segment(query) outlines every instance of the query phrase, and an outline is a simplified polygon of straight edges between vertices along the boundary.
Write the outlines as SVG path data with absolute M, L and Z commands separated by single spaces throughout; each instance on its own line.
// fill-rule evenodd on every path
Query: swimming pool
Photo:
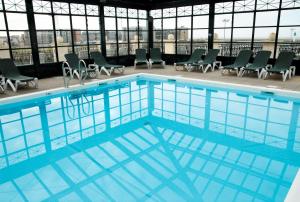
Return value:
M 4 100 L 0 106 L 0 201 L 177 201 L 284 201 L 300 166 L 300 99 L 251 89 L 228 86 L 198 84 L 196 81 L 191 82 L 143 75 L 89 85 L 65 91 L 57 90 L 46 93 L 27 96 L 21 98 Z

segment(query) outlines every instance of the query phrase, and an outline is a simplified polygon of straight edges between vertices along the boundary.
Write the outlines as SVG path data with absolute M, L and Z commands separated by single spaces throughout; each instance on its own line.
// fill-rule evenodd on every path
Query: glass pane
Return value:
M 115 7 L 112 7 L 104 6 L 104 15 L 107 16 L 115 16 Z
M 255 25 L 258 26 L 273 26 L 275 25 L 276 27 L 277 23 L 278 11 L 270 11 L 268 12 L 257 12 L 256 15 L 256 21 Z
M 274 55 L 275 43 L 273 42 L 256 42 L 256 43 L 259 48 L 259 50 L 266 50 L 271 51 L 271 56 L 269 57 L 273 57 Z
M 129 53 L 133 55 L 135 54 L 136 49 L 138 49 L 138 43 L 130 43 L 130 48 Z
M 208 47 L 207 43 L 193 43 L 193 51 L 196 49 L 200 49 L 198 48 L 202 49 L 206 49 L 207 51 Z
M 278 38 L 278 42 L 291 42 L 295 43 L 295 42 L 299 43 L 300 41 L 300 27 L 280 27 L 279 30 Z
M 67 46 L 72 45 L 71 31 L 56 31 L 56 35 L 57 45 L 60 46 Z
M 4 0 L 5 9 L 8 11 L 21 11 L 25 12 L 26 10 L 25 4 L 25 0 Z
M 1 11 L 0 13 L 0 30 L 6 30 L 5 22 L 3 13 Z
M 192 6 L 187 6 L 183 7 L 178 7 L 177 10 L 177 15 L 180 16 L 185 16 L 192 15 Z
M 300 9 L 295 9 L 293 10 L 282 10 L 281 13 L 280 21 L 280 25 L 300 25 Z
M 36 32 L 37 36 L 38 46 L 41 47 L 50 47 L 55 46 L 54 37 L 54 32 L 52 31 L 38 31 Z
M 107 43 L 106 46 L 107 56 L 117 56 L 117 45 L 115 44 L 111 44 Z
M 147 49 L 146 50 L 148 53 L 148 43 L 140 43 L 139 46 L 139 48 Z
M 35 19 L 36 29 L 39 30 L 52 30 L 53 28 L 52 20 L 52 16 L 50 15 L 44 15 L 36 14 L 34 15 Z
M 176 16 L 176 8 L 166 8 L 168 9 L 163 9 L 163 17 L 172 17 Z
M 251 42 L 247 43 L 233 43 L 232 46 L 232 54 L 230 55 L 234 56 L 237 56 L 241 50 L 251 50 Z
M 255 6 L 255 0 L 245 0 L 243 1 L 235 1 L 234 4 L 234 11 L 237 12 L 249 11 L 253 11 Z
M 128 17 L 131 18 L 137 18 L 137 10 L 135 9 L 128 9 Z
M 158 10 L 151 10 L 150 12 L 150 16 L 152 16 L 154 18 L 161 18 L 162 16 L 162 10 L 160 9 L 156 9 Z
M 129 19 L 129 30 L 137 30 L 138 28 L 138 20 L 136 19 Z
M 86 5 L 86 9 L 87 15 L 95 15 L 95 16 L 99 15 L 99 11 L 98 6 L 94 5 Z
M 216 3 L 215 6 L 215 13 L 221 13 L 232 12 L 233 8 L 233 2 L 225 2 L 221 3 Z
M 106 36 L 106 42 L 111 43 L 113 42 L 114 44 L 116 41 L 116 31 L 107 31 L 105 32 Z
M 208 40 L 208 29 L 201 29 L 199 30 L 193 30 L 193 41 L 196 42 L 207 42 Z
M 81 15 L 85 15 L 85 8 L 84 4 L 70 4 L 71 12 L 72 14 Z
M 228 29 L 214 29 L 214 42 L 221 41 L 219 42 L 230 41 L 231 39 L 231 29 L 229 28 L 230 29 L 226 28 Z
M 209 14 L 209 4 L 204 4 L 202 5 L 197 5 L 193 6 L 193 15 L 198 15 Z
M 31 49 L 18 49 L 16 50 L 12 50 L 12 53 L 14 61 L 16 65 L 28 65 L 32 64 L 32 54 Z
M 30 40 L 29 33 L 28 31 L 11 31 L 9 32 L 11 47 L 14 48 L 30 48 L 31 46 Z
M 86 46 L 75 46 L 74 48 L 75 52 L 78 56 L 80 59 L 87 59 L 88 57 L 88 47 Z
M 178 43 L 177 46 L 177 54 L 192 54 L 190 53 L 191 45 L 190 43 Z
M 68 3 L 54 2 L 53 3 L 53 12 L 59 14 L 69 14 L 69 5 Z
M 89 47 L 89 51 L 92 52 L 101 52 L 101 46 L 99 45 L 90 45 Z
M 0 10 L 3 10 L 2 0 L 1 2 L 0 0 Z
M 137 43 L 138 41 L 138 32 L 136 31 L 130 31 L 129 33 L 129 37 L 130 43 Z
M 137 17 L 142 18 L 147 18 L 147 11 L 145 10 L 139 10 L 139 16 Z
M 143 31 L 141 32 L 140 30 L 139 35 L 139 42 L 148 42 L 148 31 Z
M 85 31 L 73 31 L 73 40 L 75 45 L 86 45 L 87 43 L 87 32 Z
M 72 27 L 73 29 L 82 30 L 86 30 L 86 17 L 82 16 L 72 16 Z
M 142 30 L 148 30 L 147 20 L 139 20 L 139 29 Z
M 55 25 L 56 29 L 69 30 L 70 30 L 70 20 L 69 16 L 55 15 Z
M 175 54 L 175 43 L 164 43 L 163 45 L 164 49 L 164 53 L 167 54 Z
M 251 13 L 238 13 L 234 14 L 234 27 L 252 27 L 253 25 L 253 15 L 255 14 Z
M 166 41 L 171 42 L 175 42 L 175 30 L 165 30 L 167 31 L 163 31 L 163 41 L 168 42 Z
M 120 57 L 122 55 L 128 55 L 128 44 L 127 43 L 125 44 L 121 44 L 123 43 L 119 44 L 119 53 Z
M 184 42 L 190 41 L 191 39 L 191 30 L 185 29 L 181 29 L 183 30 L 177 30 L 177 41 Z
M 0 49 L 7 49 L 9 47 L 8 44 L 8 40 L 6 31 L 0 31 Z
M 34 0 L 32 1 L 33 5 L 33 8 L 34 12 L 45 13 L 51 13 L 51 2 L 49 1 L 42 1 L 38 0 Z
M 105 29 L 108 30 L 116 30 L 116 19 L 111 17 L 105 17 Z
M 214 43 L 213 46 L 213 48 L 218 49 L 220 49 L 219 55 L 224 56 L 230 56 L 230 43 Z
M 277 9 L 279 8 L 279 4 L 280 0 L 257 0 L 257 5 L 256 9 L 259 10 Z
M 283 3 L 282 4 L 281 7 L 284 8 L 289 8 L 300 7 L 300 0 L 285 0 L 281 2 Z
M 215 25 L 213 26 L 218 27 L 231 27 L 232 21 L 232 14 L 225 14 L 221 15 L 215 15 L 215 23 L 214 21 Z
M 240 28 L 236 29 L 233 29 L 233 42 L 251 42 L 252 38 L 252 28 Z
M 58 52 L 58 57 L 59 61 L 64 61 L 66 60 L 64 56 L 66 54 L 74 52 L 72 51 L 72 47 L 59 47 L 57 48 Z
M 128 29 L 127 24 L 127 18 L 119 18 L 117 19 L 118 25 L 118 30 L 127 30 Z
M 160 43 L 153 43 L 153 47 L 156 48 L 161 48 L 162 50 L 162 44 Z
M 0 50 L 0 58 L 10 58 L 10 55 L 9 50 Z
M 295 53 L 295 57 L 294 60 L 300 60 L 300 44 L 288 43 L 284 43 L 286 44 L 278 44 L 277 49 L 277 56 L 275 57 L 278 57 L 278 54 L 283 51 L 291 51 Z
M 99 17 L 87 17 L 88 26 L 88 30 L 100 30 L 100 26 Z
M 162 31 L 153 31 L 153 39 L 154 41 L 158 41 L 158 42 L 162 40 Z
M 100 44 L 101 42 L 101 32 L 99 31 L 89 31 L 88 35 L 89 37 L 89 44 Z
M 178 17 L 177 20 L 177 29 L 191 28 L 191 17 Z
M 175 29 L 176 25 L 175 27 L 176 24 L 174 23 L 176 22 L 175 19 L 176 18 L 165 18 L 167 19 L 163 19 L 163 29 Z
M 193 19 L 193 28 L 208 28 L 209 24 L 208 26 L 209 20 L 209 16 L 207 15 L 203 16 L 194 16 Z
M 117 10 L 117 16 L 120 17 L 127 17 L 127 9 L 125 8 L 116 8 Z
M 161 29 L 162 29 L 162 20 L 160 19 L 154 19 L 153 24 L 154 30 Z
M 121 43 L 125 43 L 126 42 L 127 44 L 128 40 L 128 31 L 119 31 L 118 34 L 118 42 Z
M 274 27 L 269 27 L 267 28 L 256 28 L 255 30 L 255 34 L 254 41 L 258 42 L 259 41 L 269 42 L 273 42 L 275 41 L 276 33 L 276 28 Z
M 11 30 L 28 30 L 27 18 L 27 14 L 19 13 L 7 13 L 8 28 Z
M 51 63 L 56 62 L 56 57 L 55 48 L 39 48 L 39 53 L 40 63 L 42 64 L 47 63 Z

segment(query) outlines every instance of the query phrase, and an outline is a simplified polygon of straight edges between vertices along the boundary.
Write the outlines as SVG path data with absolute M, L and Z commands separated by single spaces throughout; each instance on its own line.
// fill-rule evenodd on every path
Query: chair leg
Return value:
M 211 64 L 208 64 L 205 68 L 205 70 L 203 65 L 202 64 L 202 69 L 203 73 L 206 73 L 210 67 L 211 68 L 212 68 Z
M 110 71 L 109 72 L 109 76 L 111 76 L 111 75 L 114 71 L 114 67 L 111 67 Z
M 34 78 L 35 88 L 38 88 L 38 78 Z
M 164 69 L 165 67 L 165 61 L 162 61 L 162 65 Z
M 103 66 L 102 68 L 101 66 L 100 74 L 103 70 L 105 72 L 107 76 L 110 76 L 110 72 Z
M 289 74 L 289 70 L 288 70 L 284 72 L 282 72 L 282 76 L 283 82 L 285 82 Z
M 173 64 L 175 71 L 178 71 L 176 64 L 177 65 L 175 62 L 174 65 Z

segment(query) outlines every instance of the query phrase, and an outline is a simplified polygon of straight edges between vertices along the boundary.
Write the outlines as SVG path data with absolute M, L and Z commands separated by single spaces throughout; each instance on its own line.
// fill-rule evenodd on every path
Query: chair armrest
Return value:
M 82 67 L 87 68 L 87 66 L 84 60 L 81 59 L 79 62 L 79 66 L 81 66 L 82 63 L 83 65 L 84 66 Z
M 88 69 L 96 70 L 99 66 L 96 64 L 89 64 L 88 67 Z
M 271 64 L 267 64 L 265 68 L 267 70 L 271 69 L 272 67 L 272 65 Z

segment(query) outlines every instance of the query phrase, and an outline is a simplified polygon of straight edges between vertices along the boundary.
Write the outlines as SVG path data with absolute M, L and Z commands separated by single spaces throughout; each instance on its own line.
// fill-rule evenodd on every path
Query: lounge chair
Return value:
M 63 69 L 64 77 L 69 72 L 71 76 L 71 78 L 74 78 L 74 76 L 78 76 L 76 77 L 80 80 L 86 79 L 87 76 L 92 77 L 97 77 L 98 68 L 89 66 L 88 68 L 86 64 L 82 59 L 81 61 L 75 53 L 69 53 L 64 55 L 66 59 L 66 61 L 64 61 L 62 65 Z
M 218 62 L 221 67 L 221 62 L 217 61 L 216 60 L 218 54 L 220 50 L 218 49 L 210 49 L 204 59 L 205 60 L 199 61 L 201 62 L 191 64 L 187 66 L 188 71 L 192 71 L 193 70 L 196 68 L 201 69 L 203 73 L 206 73 L 210 67 L 213 72 Z
M 204 49 L 200 49 L 198 48 L 197 50 L 196 48 L 190 57 L 187 61 L 185 61 L 174 63 L 174 67 L 177 72 L 178 69 L 179 71 L 178 66 L 182 66 L 186 67 L 188 65 L 195 63 L 197 63 L 202 60 L 202 56 L 205 54 L 206 50 Z
M 102 71 L 106 73 L 109 77 L 115 71 L 113 70 L 117 70 L 121 73 L 124 73 L 125 69 L 125 66 L 121 65 L 115 65 L 107 63 L 107 62 L 103 55 L 99 52 L 91 52 L 90 55 L 91 59 L 95 60 L 94 61 L 94 64 L 98 66 L 100 70 L 99 74 L 100 72 L 100 75 Z
M 291 77 L 291 66 L 293 59 L 295 56 L 294 52 L 284 51 L 282 53 L 281 51 L 274 65 L 269 69 L 267 68 L 263 70 L 264 72 L 264 79 L 266 79 L 268 75 L 270 75 L 274 73 L 283 75 L 282 76 L 282 80 L 285 82 L 288 76 Z
M 22 75 L 20 73 L 17 67 L 14 63 L 12 59 L 0 59 L 0 70 L 2 73 L 3 78 L 5 83 L 4 86 L 4 90 L 8 84 L 12 89 L 15 92 L 17 92 L 18 86 L 23 83 L 27 85 L 28 87 L 31 82 L 33 84 L 35 88 L 38 88 L 38 78 L 34 77 L 30 77 Z
M 241 68 L 241 69 L 238 76 L 242 76 L 241 77 L 246 73 L 255 72 L 257 72 L 257 74 L 258 78 L 262 78 L 263 72 L 262 70 L 266 67 L 267 64 L 271 54 L 271 51 L 258 51 L 257 54 L 254 59 L 253 63 L 251 64 L 246 65 L 246 67 Z
M 249 60 L 253 53 L 251 50 L 241 50 L 238 55 L 235 59 L 234 63 L 229 65 L 223 66 L 220 67 L 222 76 L 226 70 L 228 73 L 233 70 L 234 71 L 235 71 L 238 76 L 239 74 L 240 69 L 244 67 L 248 64 Z
M 149 60 L 150 68 L 152 68 L 152 65 L 155 64 L 162 64 L 163 67 L 165 67 L 165 61 L 162 60 L 161 52 L 160 48 L 152 48 L 150 52 L 150 58 Z
M 134 66 L 136 69 L 136 65 L 141 64 L 147 64 L 148 70 L 150 67 L 150 65 L 147 59 L 146 54 L 146 50 L 144 49 L 136 49 L 136 58 L 134 62 Z
M 4 93 L 6 88 L 5 79 L 3 76 L 1 79 L 0 77 L 0 89 L 1 93 Z

